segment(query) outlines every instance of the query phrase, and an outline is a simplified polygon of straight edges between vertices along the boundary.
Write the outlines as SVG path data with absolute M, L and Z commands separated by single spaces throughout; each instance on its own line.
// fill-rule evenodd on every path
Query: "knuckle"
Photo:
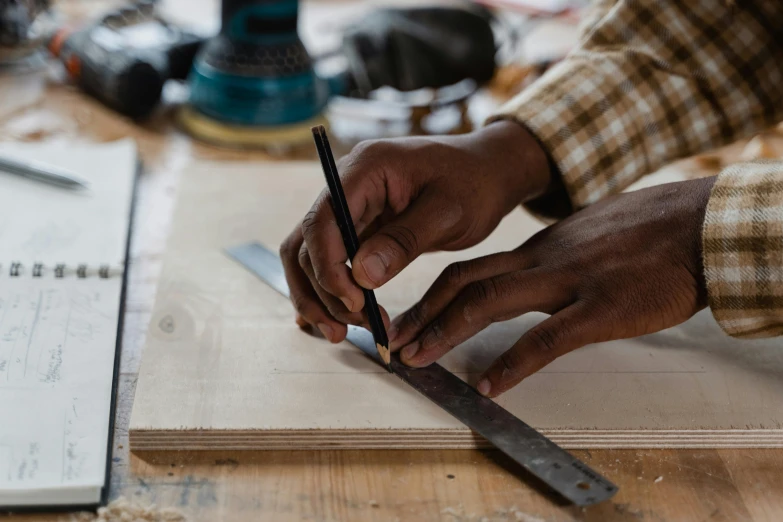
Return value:
M 467 301 L 474 306 L 481 307 L 495 300 L 499 297 L 499 290 L 496 283 L 493 278 L 490 278 L 470 283 L 467 288 Z
M 319 285 L 326 291 L 331 294 L 336 295 L 340 292 L 340 283 L 341 279 L 339 274 L 337 271 L 338 267 L 336 266 L 319 268 L 314 266 L 313 269 L 315 278 Z
M 366 140 L 360 142 L 354 146 L 350 153 L 340 160 L 339 167 L 341 171 L 348 171 L 356 169 L 360 170 L 376 159 L 380 155 L 382 155 L 385 148 L 383 140 Z
M 318 227 L 320 220 L 317 208 L 313 208 L 307 212 L 305 216 L 302 221 L 302 230 L 305 235 L 314 231 Z
M 382 230 L 382 235 L 388 237 L 397 247 L 402 254 L 410 261 L 418 251 L 418 239 L 415 233 L 408 227 L 400 225 L 389 225 Z
M 444 326 L 440 319 L 435 319 L 429 326 L 427 334 L 425 336 L 425 343 L 435 345 L 444 345 L 449 348 L 453 347 L 453 345 L 445 333 Z
M 553 352 L 556 350 L 558 343 L 558 335 L 546 328 L 538 327 L 533 327 L 527 334 L 533 346 L 539 351 L 547 353 Z
M 384 141 L 380 139 L 368 139 L 360 142 L 352 149 L 350 157 L 356 158 L 372 156 L 381 152 L 384 148 Z
M 309 252 L 303 245 L 298 252 L 298 262 L 300 267 L 307 272 L 311 264 Z
M 499 360 L 502 370 L 502 378 L 518 376 L 520 374 L 523 366 L 523 359 L 520 353 L 516 350 L 511 349 L 502 354 Z
M 449 264 L 443 273 L 444 281 L 450 286 L 461 286 L 468 281 L 468 264 L 465 262 L 457 262 Z
M 467 286 L 463 296 L 462 315 L 465 321 L 470 324 L 478 324 L 486 326 L 495 320 L 489 311 L 489 304 L 496 300 L 498 294 L 495 282 L 490 279 L 471 283 Z
M 407 314 L 407 319 L 409 322 L 417 331 L 422 329 L 426 326 L 425 322 L 423 306 L 420 302 L 410 308 Z
M 357 323 L 357 319 L 355 315 L 352 314 L 342 307 L 336 304 L 327 303 L 327 308 L 332 317 L 339 322 L 346 324 L 353 324 Z

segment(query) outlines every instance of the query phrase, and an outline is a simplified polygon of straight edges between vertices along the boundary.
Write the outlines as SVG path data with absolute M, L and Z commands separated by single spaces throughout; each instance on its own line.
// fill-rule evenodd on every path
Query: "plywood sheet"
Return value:
M 130 429 L 131 446 L 136 449 L 436 448 L 477 447 L 485 441 L 375 364 L 349 343 L 333 345 L 305 334 L 296 327 L 290 303 L 222 253 L 223 248 L 254 240 L 276 248 L 308 209 L 325 183 L 316 163 L 201 163 L 188 168 L 182 183 L 154 311 L 143 356 Z M 739 341 L 725 337 L 706 310 L 679 327 L 636 339 L 593 345 L 564 356 L 498 399 L 504 407 L 566 447 L 783 447 L 783 341 Z M 482 244 L 460 253 L 438 253 L 424 256 L 378 292 L 378 300 L 394 315 L 414 303 L 449 262 L 516 247 L 542 226 L 522 210 L 516 210 Z M 490 362 L 545 316 L 530 314 L 493 326 L 442 358 L 441 363 L 471 384 Z

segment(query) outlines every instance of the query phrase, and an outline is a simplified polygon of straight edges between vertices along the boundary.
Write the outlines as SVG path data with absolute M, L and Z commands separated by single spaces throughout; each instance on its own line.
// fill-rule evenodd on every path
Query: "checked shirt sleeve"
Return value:
M 673 160 L 736 141 L 783 119 L 783 2 L 768 0 L 703 0 L 696 2 L 681 0 L 603 0 L 598 13 L 594 11 L 578 46 L 569 56 L 495 114 L 490 120 L 513 119 L 526 126 L 543 144 L 560 173 L 572 208 L 578 210 L 627 187 L 633 181 Z M 545 204 L 529 205 L 538 213 L 547 214 Z
M 730 166 L 720 173 L 713 187 L 708 203 L 703 231 L 703 254 L 709 304 L 715 318 L 727 334 L 737 337 L 753 338 L 783 335 L 783 161 L 757 161 Z

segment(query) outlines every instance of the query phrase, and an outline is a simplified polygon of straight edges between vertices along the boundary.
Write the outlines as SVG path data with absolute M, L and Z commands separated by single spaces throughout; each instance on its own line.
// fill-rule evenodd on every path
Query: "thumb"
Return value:
M 365 288 L 374 289 L 383 285 L 423 253 L 431 250 L 449 236 L 459 217 L 455 211 L 447 208 L 432 195 L 423 195 L 418 198 L 402 213 L 381 227 L 363 242 L 352 262 L 352 274 L 357 283 Z
M 593 317 L 587 312 L 583 304 L 573 304 L 548 318 L 528 331 L 507 351 L 496 360 L 478 381 L 477 388 L 481 394 L 490 397 L 495 397 L 515 386 L 525 378 L 538 371 L 558 357 L 595 341 L 597 336 Z

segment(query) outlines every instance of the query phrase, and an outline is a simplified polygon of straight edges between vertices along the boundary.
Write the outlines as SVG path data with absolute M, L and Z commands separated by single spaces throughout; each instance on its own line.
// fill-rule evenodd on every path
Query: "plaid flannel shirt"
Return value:
M 558 168 L 572 208 L 579 209 L 621 190 L 637 179 L 671 161 L 747 137 L 783 119 L 783 0 L 603 0 L 596 4 L 584 24 L 580 44 L 569 56 L 500 110 L 492 119 L 515 119 L 536 134 Z M 703 258 L 710 306 L 717 321 L 728 334 L 739 337 L 764 337 L 783 334 L 783 161 L 737 164 L 720 172 L 709 199 L 703 231 Z M 532 202 L 531 207 L 540 212 L 557 207 L 550 202 Z

